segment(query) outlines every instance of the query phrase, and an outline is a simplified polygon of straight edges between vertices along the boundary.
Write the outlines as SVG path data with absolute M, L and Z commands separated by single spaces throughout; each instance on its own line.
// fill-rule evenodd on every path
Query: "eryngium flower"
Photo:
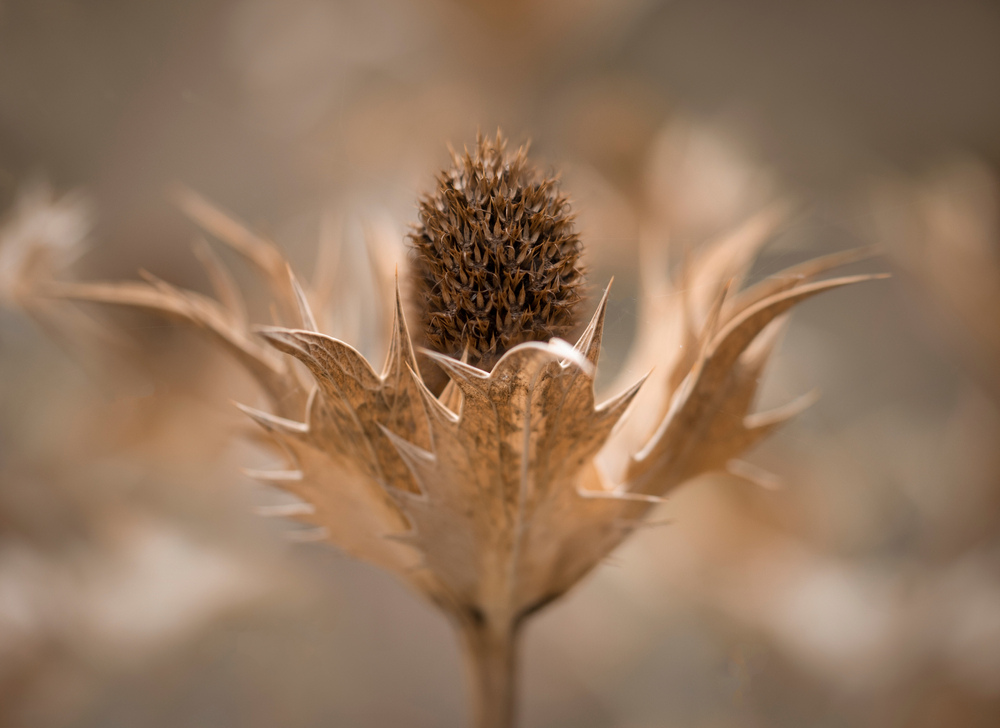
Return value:
M 504 353 L 517 344 L 566 336 L 577 324 L 576 306 L 581 300 L 580 238 L 574 231 L 567 198 L 558 191 L 555 179 L 542 176 L 528 161 L 524 147 L 508 156 L 505 141 L 499 134 L 494 142 L 480 136 L 473 153 L 453 154 L 453 167 L 438 174 L 436 190 L 419 202 L 419 224 L 410 236 L 413 252 L 411 278 L 415 308 L 419 313 L 419 341 L 432 350 L 455 357 L 465 354 L 467 362 L 487 372 Z
M 782 218 L 774 209 L 765 211 L 691 260 L 680 286 L 672 289 L 663 271 L 647 264 L 641 301 L 646 328 L 626 371 L 656 370 L 598 403 L 594 389 L 607 308 L 607 291 L 575 345 L 561 340 L 515 342 L 564 329 L 570 319 L 533 309 L 532 332 L 488 327 L 471 331 L 434 324 L 426 312 L 419 339 L 448 348 L 422 352 L 446 372 L 450 382 L 439 395 L 429 389 L 421 375 L 397 285 L 388 355 L 379 372 L 351 345 L 322 333 L 313 312 L 327 311 L 326 301 L 301 287 L 277 248 L 190 194 L 181 201 L 187 213 L 259 269 L 270 290 L 283 325 L 249 329 L 239 295 L 219 260 L 202 247 L 200 257 L 216 287 L 218 300 L 159 282 L 64 285 L 62 293 L 76 298 L 137 306 L 180 318 L 207 331 L 248 368 L 270 399 L 272 411 L 244 408 L 288 457 L 287 468 L 252 475 L 297 496 L 301 503 L 270 511 L 315 527 L 314 536 L 389 571 L 440 606 L 460 628 L 467 646 L 480 726 L 505 726 L 511 723 L 516 636 L 528 617 L 566 592 L 639 526 L 651 508 L 676 487 L 703 472 L 720 470 L 801 408 L 801 402 L 769 413 L 750 413 L 758 383 L 786 312 L 805 298 L 873 276 L 816 280 L 829 269 L 859 257 L 854 252 L 813 260 L 740 291 L 743 274 Z M 505 158 L 502 148 L 480 145 L 475 158 L 466 156 L 440 178 L 444 192 L 424 202 L 415 244 L 422 258 L 415 266 L 419 295 L 436 301 L 431 278 L 475 263 L 475 250 L 517 266 L 526 228 L 463 227 L 459 184 L 494 192 L 475 204 L 505 216 L 527 198 L 549 210 L 565 210 L 565 201 L 550 191 L 512 190 L 510 184 L 537 184 L 520 154 Z M 543 252 L 538 261 L 573 261 L 565 276 L 547 277 L 543 264 L 524 275 L 529 286 L 570 282 L 566 301 L 576 295 L 578 243 L 565 222 L 539 220 L 537 241 L 528 220 L 528 245 L 545 247 L 541 232 L 553 235 L 556 252 Z M 489 371 L 458 359 L 459 349 L 483 356 L 505 350 Z M 474 289 L 459 276 L 452 299 L 470 307 Z M 507 281 L 508 271 L 478 278 L 476 286 Z M 303 363 L 313 382 L 302 382 L 287 357 Z M 509 291 L 489 291 L 498 303 Z M 429 262 L 439 250 L 444 261 Z M 455 259 L 472 254 L 472 264 Z

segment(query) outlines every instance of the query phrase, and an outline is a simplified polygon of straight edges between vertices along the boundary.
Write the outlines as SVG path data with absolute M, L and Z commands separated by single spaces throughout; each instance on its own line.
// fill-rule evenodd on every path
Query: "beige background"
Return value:
M 528 629 L 522 725 L 626 728 L 995 726 L 1000 720 L 1000 424 L 996 338 L 1000 186 L 1000 8 L 993 2 L 586 0 L 527 2 L 252 0 L 109 1 L 0 0 L 0 210 L 32 179 L 44 174 L 59 191 L 82 187 L 93 201 L 97 222 L 77 270 L 83 278 L 131 278 L 140 266 L 180 285 L 207 288 L 188 248 L 194 231 L 167 200 L 169 186 L 183 182 L 276 237 L 306 274 L 323 221 L 356 246 L 364 219 L 395 225 L 400 239 L 445 152 L 499 126 L 561 174 L 579 215 L 596 289 L 616 275 L 605 363 L 613 375 L 635 330 L 636 246 L 640 236 L 694 246 L 770 199 L 788 196 L 801 210 L 755 269 L 760 276 L 810 254 L 874 243 L 890 253 L 856 270 L 893 270 L 895 279 L 832 293 L 800 308 L 764 385 L 763 404 L 777 404 L 817 386 L 824 398 L 748 459 L 782 478 L 780 491 L 719 477 L 688 486 L 662 508 L 672 525 L 644 532 Z M 250 507 L 269 497 L 238 474 L 255 456 L 227 434 L 241 422 L 228 400 L 253 401 L 246 380 L 194 337 L 150 317 L 115 317 L 139 346 L 128 359 L 99 362 L 62 350 L 20 311 L 0 308 L 0 723 L 13 726 L 462 726 L 466 713 L 457 647 L 444 620 L 388 577 L 320 546 L 286 544 L 282 525 L 253 518 Z

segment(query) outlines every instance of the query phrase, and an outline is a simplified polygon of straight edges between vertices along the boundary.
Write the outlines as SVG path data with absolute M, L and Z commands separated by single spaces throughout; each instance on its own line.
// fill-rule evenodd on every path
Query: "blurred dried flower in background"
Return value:
M 70 720 L 98 696 L 103 681 L 156 659 L 230 611 L 260 598 L 265 565 L 211 539 L 194 538 L 170 515 L 104 482 L 108 470 L 91 462 L 116 447 L 120 431 L 113 420 L 124 411 L 94 391 L 78 391 L 80 372 L 23 324 L 25 313 L 103 379 L 120 374 L 106 355 L 114 344 L 106 329 L 67 303 L 51 297 L 53 283 L 66 283 L 91 234 L 91 206 L 80 192 L 57 196 L 49 186 L 37 182 L 21 190 L 0 226 L 0 347 L 16 351 L 22 365 L 45 375 L 24 384 L 7 358 L 1 372 L 0 408 L 6 416 L 0 428 L 0 725 Z
M 21 191 L 12 207 L 0 222 L 0 296 L 7 303 L 27 307 L 38 305 L 36 285 L 64 275 L 85 250 L 85 243 L 92 224 L 90 204 L 80 193 L 71 193 L 58 198 L 46 183 L 36 182 Z
M 451 382 L 436 396 L 421 377 L 397 287 L 389 351 L 381 375 L 351 346 L 321 333 L 313 311 L 325 308 L 298 281 L 276 247 L 189 194 L 182 203 L 187 212 L 260 271 L 268 285 L 279 325 L 255 329 L 275 350 L 304 364 L 315 381 L 311 387 L 301 380 L 292 362 L 257 344 L 248 326 L 241 297 L 219 260 L 203 250 L 200 256 L 216 289 L 217 299 L 177 289 L 148 275 L 146 283 L 72 283 L 55 289 L 64 297 L 146 308 L 184 320 L 206 331 L 252 373 L 271 402 L 272 412 L 244 407 L 289 460 L 282 468 L 253 475 L 298 497 L 297 502 L 268 510 L 316 528 L 296 536 L 328 540 L 352 555 L 387 569 L 438 604 L 456 623 L 467 647 L 478 726 L 509 726 L 513 720 L 518 635 L 528 617 L 566 592 L 643 522 L 644 515 L 669 492 L 700 473 L 727 468 L 735 458 L 800 409 L 806 401 L 766 413 L 751 413 L 760 373 L 769 358 L 787 310 L 817 293 L 873 278 L 869 275 L 816 280 L 831 268 L 859 257 L 853 252 L 811 261 L 741 290 L 746 269 L 782 220 L 781 210 L 768 210 L 701 252 L 682 272 L 681 298 L 663 296 L 663 281 L 644 290 L 644 305 L 663 311 L 638 347 L 639 355 L 665 365 L 643 391 L 644 377 L 597 406 L 593 386 L 604 330 L 607 292 L 575 346 L 554 337 L 546 343 L 530 339 L 566 330 L 577 297 L 579 243 L 561 214 L 568 203 L 527 172 L 523 151 L 507 157 L 500 137 L 494 146 L 481 141 L 476 156 L 458 160 L 459 170 L 440 176 L 445 193 L 422 206 L 422 227 L 416 234 L 415 291 L 444 308 L 468 304 L 482 312 L 490 302 L 520 290 L 508 310 L 527 304 L 525 290 L 535 285 L 530 331 L 519 332 L 512 321 L 444 333 L 432 310 L 419 337 L 449 350 L 422 352 L 446 372 Z M 475 183 L 478 202 L 472 213 L 446 213 L 446 205 L 462 203 L 459 184 Z M 614 431 L 633 402 L 635 425 Z M 457 360 L 458 346 L 483 366 Z M 466 217 L 494 213 L 492 225 Z M 499 353 L 514 343 L 490 368 L 486 354 Z M 508 270 L 487 275 L 489 265 L 506 265 Z

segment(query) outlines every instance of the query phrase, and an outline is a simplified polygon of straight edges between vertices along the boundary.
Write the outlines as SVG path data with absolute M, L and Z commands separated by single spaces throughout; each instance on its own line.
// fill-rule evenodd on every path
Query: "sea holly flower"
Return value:
M 419 222 L 411 236 L 409 322 L 397 281 L 388 354 L 380 373 L 351 345 L 323 333 L 314 314 L 327 306 L 299 283 L 277 248 L 189 194 L 182 205 L 200 224 L 255 265 L 268 285 L 282 326 L 249 327 L 239 294 L 219 260 L 204 247 L 200 255 L 217 290 L 217 299 L 177 289 L 163 282 L 69 284 L 61 286 L 63 296 L 141 307 L 180 318 L 208 332 L 257 378 L 272 410 L 244 408 L 288 458 L 285 468 L 253 475 L 298 497 L 298 503 L 270 511 L 314 527 L 313 536 L 391 572 L 439 606 L 457 626 L 466 645 L 478 727 L 512 725 L 518 634 L 529 617 L 568 591 L 620 544 L 668 492 L 701 473 L 724 468 L 802 407 L 802 401 L 770 413 L 751 413 L 761 371 L 772 352 L 784 315 L 796 304 L 821 292 L 874 277 L 866 275 L 817 280 L 826 270 L 859 257 L 853 252 L 813 260 L 740 291 L 742 276 L 782 218 L 769 209 L 691 259 L 676 295 L 666 295 L 667 279 L 648 276 L 641 296 L 647 327 L 629 371 L 652 366 L 652 375 L 630 382 L 608 398 L 595 398 L 594 384 L 604 330 L 608 290 L 573 345 L 563 339 L 574 330 L 582 297 L 581 243 L 559 185 L 530 166 L 523 148 L 510 155 L 499 135 L 454 158 L 454 166 L 439 175 L 436 190 L 420 203 Z M 289 358 L 303 363 L 313 381 L 301 381 Z

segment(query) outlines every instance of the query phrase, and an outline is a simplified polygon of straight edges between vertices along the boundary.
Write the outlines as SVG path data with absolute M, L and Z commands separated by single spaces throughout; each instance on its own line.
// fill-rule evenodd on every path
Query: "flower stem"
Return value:
M 509 625 L 498 626 L 476 621 L 463 621 L 461 628 L 471 686 L 475 728 L 510 728 L 514 726 L 516 678 L 517 674 L 517 629 Z

